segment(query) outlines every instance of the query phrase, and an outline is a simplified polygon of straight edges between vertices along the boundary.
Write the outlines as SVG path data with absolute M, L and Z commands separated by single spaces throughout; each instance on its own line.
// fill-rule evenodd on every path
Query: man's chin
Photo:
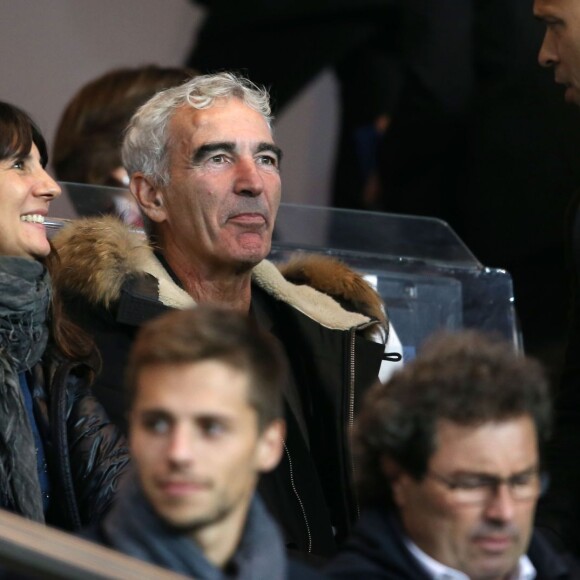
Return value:
M 564 99 L 567 103 L 576 105 L 580 107 L 580 91 L 576 87 L 572 86 L 568 86 L 565 91 Z
M 180 521 L 164 519 L 164 522 L 171 532 L 180 535 L 189 535 L 207 526 L 212 524 L 212 520 L 208 518 L 198 518 L 185 521 Z
M 224 519 L 230 511 L 224 508 L 223 508 L 209 514 L 205 514 L 193 515 L 187 519 L 179 517 L 173 517 L 168 514 L 162 514 L 158 512 L 158 516 L 162 519 L 168 528 L 172 531 L 178 534 L 190 534 L 198 531 L 208 526 L 214 525 Z
M 506 553 L 493 556 L 487 555 L 472 559 L 473 568 L 465 571 L 470 578 L 479 579 L 509 578 L 518 566 L 519 559 L 512 554 L 504 554 Z
M 235 270 L 237 274 L 242 274 L 251 270 L 266 258 L 269 253 L 270 248 L 265 249 L 263 245 L 259 247 L 249 247 L 240 249 L 233 258 L 233 262 L 235 263 Z
M 235 268 L 234 273 L 237 275 L 242 275 L 247 273 L 251 271 L 257 264 L 252 262 L 249 262 L 245 263 L 238 263 Z

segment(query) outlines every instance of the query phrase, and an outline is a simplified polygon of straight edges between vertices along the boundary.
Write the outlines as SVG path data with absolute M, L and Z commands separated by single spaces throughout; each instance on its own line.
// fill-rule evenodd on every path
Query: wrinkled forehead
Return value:
M 261 141 L 273 141 L 272 131 L 265 117 L 259 112 L 252 108 L 236 97 L 215 99 L 211 106 L 203 109 L 197 109 L 189 104 L 184 104 L 177 108 L 172 117 L 169 124 L 170 139 L 201 140 L 205 141 L 212 140 L 228 141 L 235 142 L 239 140 L 255 139 Z

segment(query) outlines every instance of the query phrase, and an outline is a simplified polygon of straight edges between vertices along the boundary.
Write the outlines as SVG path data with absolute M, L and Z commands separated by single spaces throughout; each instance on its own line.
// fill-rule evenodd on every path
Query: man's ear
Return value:
M 396 461 L 390 457 L 386 456 L 382 456 L 380 460 L 380 468 L 385 478 L 388 482 L 391 488 L 392 496 L 393 500 L 398 507 L 402 507 L 405 503 L 406 499 L 406 484 L 408 477 L 406 473 Z
M 142 210 L 149 219 L 154 222 L 159 223 L 166 221 L 167 217 L 163 196 L 163 192 L 151 182 L 150 178 L 146 177 L 141 172 L 137 172 L 131 176 L 130 189 Z
M 269 472 L 277 466 L 282 456 L 286 431 L 285 421 L 282 419 L 276 419 L 267 425 L 259 436 L 257 447 L 257 469 L 261 472 Z

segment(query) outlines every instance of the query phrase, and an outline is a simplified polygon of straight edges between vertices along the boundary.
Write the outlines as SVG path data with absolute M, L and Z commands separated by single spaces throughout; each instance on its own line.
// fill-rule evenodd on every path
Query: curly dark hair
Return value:
M 439 333 L 426 342 L 418 357 L 399 372 L 385 385 L 378 383 L 367 394 L 355 426 L 353 444 L 357 467 L 357 486 L 361 503 L 389 500 L 388 486 L 381 468 L 381 458 L 390 458 L 415 479 L 420 480 L 426 474 L 429 460 L 436 448 L 435 434 L 438 420 L 445 419 L 464 426 L 477 425 L 492 421 L 501 421 L 528 415 L 533 419 L 541 445 L 549 438 L 551 426 L 551 405 L 548 380 L 543 369 L 539 363 L 516 352 L 513 345 L 497 338 L 472 331 L 463 331 L 456 333 Z

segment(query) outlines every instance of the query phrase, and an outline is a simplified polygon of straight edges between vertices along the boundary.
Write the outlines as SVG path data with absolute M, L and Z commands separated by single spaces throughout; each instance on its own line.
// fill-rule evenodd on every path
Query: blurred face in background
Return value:
M 191 532 L 216 525 L 242 526 L 260 473 L 272 469 L 280 459 L 283 429 L 279 421 L 274 421 L 259 432 L 257 411 L 249 402 L 249 377 L 246 372 L 218 360 L 205 360 L 177 365 L 157 365 L 146 367 L 139 375 L 136 393 L 130 417 L 130 446 L 144 492 L 156 513 L 169 524 L 182 530 Z
M 424 552 L 439 562 L 468 575 L 471 580 L 508 578 L 516 570 L 520 558 L 527 550 L 531 534 L 535 509 L 540 490 L 538 445 L 535 425 L 528 415 L 519 418 L 473 426 L 463 426 L 447 420 L 439 420 L 436 432 L 436 450 L 429 460 L 427 475 L 418 481 L 404 471 L 391 478 L 392 491 L 406 534 Z

